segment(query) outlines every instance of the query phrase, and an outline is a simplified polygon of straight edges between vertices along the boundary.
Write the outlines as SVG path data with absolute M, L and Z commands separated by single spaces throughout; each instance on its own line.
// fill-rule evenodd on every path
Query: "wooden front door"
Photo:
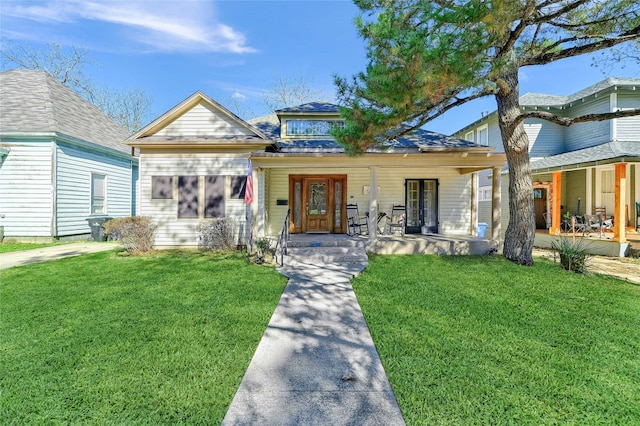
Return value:
M 305 179 L 305 197 L 306 219 L 306 232 L 316 233 L 323 232 L 329 233 L 330 229 L 330 220 L 329 197 L 330 183 L 329 179 L 311 179 Z
M 289 175 L 291 216 L 290 227 L 291 233 L 346 233 L 345 222 L 344 199 L 346 191 L 346 175 Z

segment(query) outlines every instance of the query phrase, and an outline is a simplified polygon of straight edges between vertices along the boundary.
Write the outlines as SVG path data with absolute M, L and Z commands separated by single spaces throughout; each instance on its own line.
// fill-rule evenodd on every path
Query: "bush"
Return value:
M 237 244 L 235 238 L 235 223 L 233 219 L 226 217 L 222 218 L 203 221 L 198 225 L 197 230 L 199 237 L 199 246 L 202 248 L 212 250 L 229 250 L 229 251 L 237 249 Z
M 579 240 L 574 242 L 567 238 L 562 238 L 552 243 L 552 248 L 559 256 L 562 267 L 566 270 L 578 273 L 587 273 L 587 265 L 590 255 L 585 247 L 583 240 Z
M 114 219 L 108 221 L 103 225 L 106 234 L 110 239 L 121 241 L 127 252 L 146 252 L 152 250 L 153 246 L 155 233 L 157 226 L 153 222 L 150 217 L 140 216 L 127 217 Z

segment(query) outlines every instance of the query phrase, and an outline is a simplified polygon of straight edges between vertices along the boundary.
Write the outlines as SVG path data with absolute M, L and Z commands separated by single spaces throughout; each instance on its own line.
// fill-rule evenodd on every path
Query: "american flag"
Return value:
M 253 198 L 253 189 L 252 168 L 252 164 L 251 160 L 249 160 L 248 165 L 248 171 L 246 183 L 245 194 L 245 203 L 249 205 L 252 204 Z

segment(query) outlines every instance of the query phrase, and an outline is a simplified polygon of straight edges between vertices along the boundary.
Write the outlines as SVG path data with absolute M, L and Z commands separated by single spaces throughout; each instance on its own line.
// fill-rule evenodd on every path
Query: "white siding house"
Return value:
M 539 229 L 551 228 L 551 233 L 558 233 L 551 218 L 567 214 L 589 215 L 604 210 L 608 217 L 617 216 L 622 218 L 614 238 L 625 240 L 625 231 L 640 229 L 636 213 L 636 203 L 640 203 L 640 116 L 602 121 L 581 123 L 566 127 L 538 119 L 525 119 L 524 127 L 529 139 L 529 148 L 534 184 L 534 203 L 536 211 L 536 224 Z M 609 78 L 569 96 L 528 93 L 519 98 L 522 110 L 547 110 L 561 116 L 576 117 L 588 114 L 640 108 L 640 79 L 620 78 Z M 497 121 L 497 113 L 494 112 L 466 126 L 453 135 L 460 137 L 476 134 L 478 129 L 489 126 L 489 144 L 503 152 Z M 487 221 L 489 209 L 482 205 L 490 201 L 479 200 L 479 222 Z M 502 231 L 506 229 L 509 215 L 507 203 L 503 203 L 502 220 Z M 478 179 L 480 188 L 487 184 L 487 177 L 481 173 Z M 616 198 L 616 189 L 621 182 L 625 186 Z M 501 187 L 507 188 L 506 180 Z
M 128 216 L 134 213 L 134 199 L 138 162 L 131 154 L 131 149 L 120 143 L 129 133 L 88 102 L 44 72 L 27 70 L 13 70 L 0 73 L 0 224 L 5 240 L 42 241 L 65 238 L 86 238 L 90 232 L 88 217 L 98 215 L 112 217 Z
M 250 232 L 254 237 L 278 235 L 283 227 L 287 213 L 291 214 L 290 229 L 291 233 L 349 233 L 346 204 L 357 204 L 362 216 L 368 211 L 371 219 L 383 212 L 391 215 L 394 206 L 401 205 L 406 218 L 406 232 L 469 236 L 475 234 L 471 219 L 476 213 L 472 197 L 472 174 L 487 168 L 497 174 L 506 158 L 484 143 L 479 144 L 422 130 L 393 141 L 386 150 L 372 150 L 359 157 L 349 157 L 330 134 L 330 129 L 341 122 L 338 106 L 326 103 L 314 102 L 277 111 L 273 114 L 245 122 L 202 93 L 197 92 L 128 139 L 126 143 L 140 150 L 140 214 L 153 217 L 159 226 L 155 244 L 160 247 L 198 245 L 197 227 L 204 220 L 221 217 L 232 217 L 237 224 L 238 243 L 243 244 Z M 249 206 L 244 202 L 244 186 L 251 161 L 254 196 Z M 376 232 L 369 232 L 370 241 L 375 240 Z

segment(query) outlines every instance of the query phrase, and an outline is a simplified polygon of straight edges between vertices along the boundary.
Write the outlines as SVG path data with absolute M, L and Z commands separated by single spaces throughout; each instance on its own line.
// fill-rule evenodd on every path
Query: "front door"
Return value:
M 547 212 L 547 190 L 544 188 L 534 188 L 534 209 L 535 215 L 536 229 L 547 229 L 547 221 L 545 215 Z
M 305 189 L 306 227 L 307 232 L 315 233 L 324 232 L 328 233 L 330 230 L 330 222 L 329 217 L 330 213 L 329 206 L 329 179 L 317 179 L 305 179 Z
M 291 211 L 290 232 L 295 233 L 346 233 L 345 223 L 346 219 L 346 213 L 344 208 L 346 189 L 346 175 L 289 175 L 289 195 Z
M 406 191 L 406 233 L 420 233 L 423 231 L 430 233 L 438 233 L 437 179 L 409 179 L 405 181 Z

